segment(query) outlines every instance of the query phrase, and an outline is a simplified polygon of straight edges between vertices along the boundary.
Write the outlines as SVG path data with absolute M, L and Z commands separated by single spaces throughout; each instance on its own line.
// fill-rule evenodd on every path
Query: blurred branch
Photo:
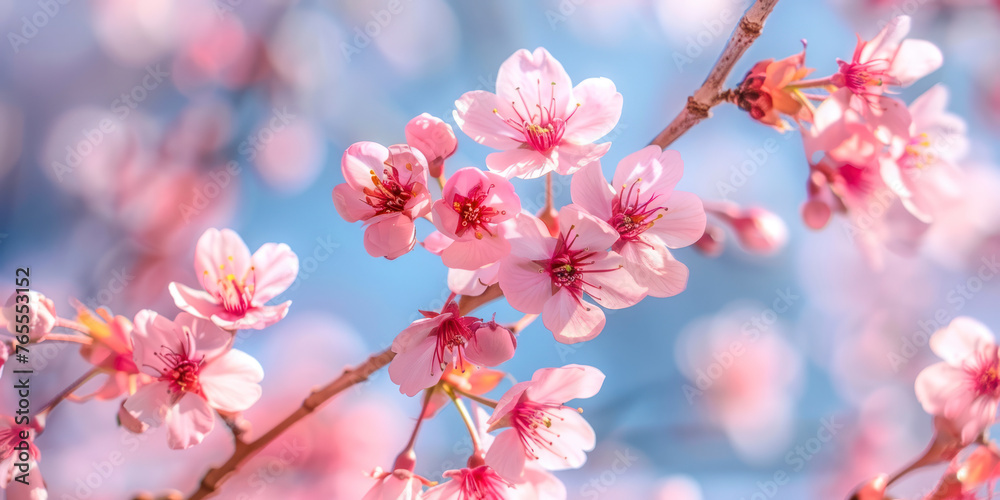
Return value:
M 723 91 L 724 83 L 734 66 L 762 31 L 765 20 L 775 6 L 778 0 L 757 0 L 744 14 L 727 43 L 725 48 L 703 83 L 688 99 L 685 107 L 664 130 L 659 133 L 650 143 L 664 149 L 700 121 L 710 116 L 710 108 L 730 98 L 730 91 Z

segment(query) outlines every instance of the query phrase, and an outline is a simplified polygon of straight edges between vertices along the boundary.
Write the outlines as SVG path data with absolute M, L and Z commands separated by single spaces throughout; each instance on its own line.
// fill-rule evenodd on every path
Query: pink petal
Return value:
M 527 396 L 533 401 L 545 403 L 562 404 L 575 399 L 585 399 L 595 396 L 601 388 L 606 376 L 597 368 L 585 365 L 571 364 L 558 368 L 545 368 L 537 370 L 533 375 L 531 380 L 532 384 L 527 391 Z
M 213 228 L 206 231 L 200 238 L 197 244 L 195 254 L 195 271 L 206 291 L 215 296 L 220 280 L 226 280 L 230 274 L 239 279 L 245 276 L 251 265 L 251 256 L 248 248 L 238 234 L 229 229 L 218 230 Z
M 623 158 L 617 165 L 612 183 L 615 190 L 621 194 L 625 194 L 634 182 L 642 194 L 639 199 L 644 201 L 655 195 L 662 197 L 668 197 L 683 176 L 683 162 L 678 152 L 673 150 L 662 151 L 658 146 L 648 146 Z
M 587 248 L 591 251 L 603 251 L 611 247 L 619 238 L 619 233 L 606 222 L 590 214 L 578 206 L 571 204 L 560 209 L 558 220 L 560 231 L 567 236 L 567 240 L 573 240 L 572 248 L 581 249 Z
M 623 101 L 622 95 L 618 93 L 614 84 L 609 78 L 590 78 L 579 83 L 573 90 L 573 96 L 579 106 L 566 124 L 564 139 L 577 144 L 590 143 L 594 142 L 611 132 L 617 124 L 621 116 Z
M 546 302 L 542 311 L 543 323 L 553 334 L 557 341 L 569 344 L 589 340 L 597 336 L 602 330 L 606 321 L 604 313 L 600 308 L 581 299 L 579 301 L 567 289 L 561 289 Z
M 943 57 L 939 48 L 929 41 L 908 39 L 902 42 L 896 54 L 889 71 L 899 82 L 901 86 L 906 87 L 923 77 L 940 68 L 943 62 Z
M 285 317 L 287 314 L 291 301 L 287 301 L 283 303 L 271 306 L 260 306 L 252 308 L 247 311 L 241 316 L 234 315 L 225 311 L 222 311 L 216 314 L 211 318 L 214 323 L 221 328 L 229 330 L 254 329 L 258 330 L 263 329 L 276 323 Z
M 573 204 L 578 205 L 591 214 L 600 219 L 606 221 L 611 219 L 611 205 L 615 192 L 605 179 L 599 161 L 595 161 L 574 174 L 571 183 L 571 195 Z
M 414 346 L 410 346 L 407 350 L 398 353 L 390 363 L 388 370 L 390 380 L 400 386 L 400 393 L 413 397 L 421 391 L 438 383 L 443 373 L 441 366 L 434 359 L 437 342 L 436 337 L 426 337 Z
M 451 156 L 457 148 L 457 139 L 450 125 L 438 118 L 427 113 L 423 113 L 409 121 L 404 130 L 407 144 L 419 150 L 429 162 L 438 158 L 444 159 Z M 434 178 L 441 174 L 437 173 Z
M 696 194 L 680 191 L 675 191 L 666 202 L 667 212 L 658 212 L 664 215 L 654 223 L 645 233 L 657 236 L 670 248 L 679 248 L 689 246 L 699 239 L 704 233 L 706 225 L 706 216 L 701 199 Z
M 193 393 L 185 392 L 174 406 L 170 407 L 165 417 L 165 421 L 168 429 L 168 446 L 173 449 L 186 449 L 202 442 L 204 438 L 214 427 L 214 413 L 203 398 Z
M 486 463 L 499 475 L 505 479 L 512 482 L 519 480 L 524 470 L 527 459 L 527 453 L 515 429 L 508 429 L 499 434 L 487 451 L 485 458 Z
M 353 143 L 343 154 L 341 164 L 342 172 L 347 183 L 351 189 L 360 193 L 364 188 L 372 186 L 372 175 L 382 178 L 385 167 L 385 163 L 390 157 L 389 149 L 380 144 L 367 141 Z
M 553 411 L 554 415 L 552 429 L 558 436 L 550 447 L 539 447 L 535 451 L 538 457 L 537 465 L 549 470 L 562 470 L 581 467 L 586 461 L 586 451 L 593 450 L 596 444 L 596 436 L 594 430 L 579 412 L 572 408 L 563 407 Z
M 492 414 L 486 423 L 489 424 L 495 424 L 512 411 L 522 395 L 527 389 L 533 385 L 532 381 L 519 382 L 513 386 L 498 400 L 497 405 Z M 496 429 L 488 429 L 491 431 Z
M 206 292 L 200 290 L 196 290 L 179 283 L 171 282 L 168 286 L 169 291 L 174 300 L 176 306 L 180 309 L 195 316 L 207 319 L 212 317 L 212 315 L 224 310 L 215 297 Z
M 364 237 L 364 245 L 367 252 L 374 257 L 385 257 L 390 260 L 396 259 L 412 250 L 416 243 L 415 228 L 412 220 L 404 215 L 394 215 L 380 219 L 367 227 Z
M 504 234 L 511 245 L 511 253 L 519 257 L 531 260 L 541 260 L 549 258 L 555 249 L 556 240 L 549 235 L 549 231 L 541 220 L 527 213 L 521 213 L 514 219 L 513 223 L 506 224 Z
M 477 270 L 472 271 L 457 269 L 449 269 L 448 276 L 448 286 L 451 291 L 457 294 L 474 296 L 482 294 L 488 286 L 498 282 L 498 275 L 501 263 L 497 263 Z
M 508 179 L 516 177 L 526 179 L 537 178 L 555 170 L 557 166 L 557 160 L 551 156 L 558 154 L 555 149 L 547 156 L 530 148 L 520 147 L 490 154 L 486 158 L 486 165 L 490 170 L 498 173 Z
M 624 268 L 635 280 L 637 284 L 648 289 L 647 294 L 654 297 L 668 297 L 676 295 L 685 290 L 690 270 L 685 265 L 674 258 L 661 242 L 650 238 L 644 239 L 642 243 L 636 242 L 626 243 L 619 251 L 623 258 Z
M 425 238 L 421 243 L 424 248 L 431 253 L 439 256 L 445 248 L 452 244 L 454 240 L 446 236 L 438 231 L 434 231 Z
M 254 285 L 253 300 L 254 304 L 263 304 L 282 293 L 295 281 L 299 268 L 299 260 L 295 253 L 285 244 L 265 243 L 251 256 L 254 267 Z
M 524 137 L 493 112 L 502 105 L 496 95 L 485 91 L 472 91 L 464 94 L 455 102 L 456 110 L 453 114 L 456 123 L 462 131 L 475 141 L 479 143 L 495 149 L 505 150 L 516 148 L 522 144 Z
M 395 168 L 398 173 L 399 179 L 402 184 L 416 183 L 425 186 L 428 181 L 428 169 L 427 160 L 419 150 L 406 144 L 396 144 L 388 147 L 389 155 L 389 163 Z M 381 169 L 375 171 L 382 178 L 386 167 L 384 164 Z
M 610 148 L 611 142 L 596 144 L 591 143 L 578 145 L 564 141 L 556 147 L 553 153 L 556 164 L 555 171 L 562 175 L 571 175 L 588 165 L 598 160 L 606 154 Z M 521 176 L 524 178 L 532 178 L 527 176 Z
M 498 233 L 493 235 L 484 235 L 483 239 L 479 240 L 474 239 L 469 241 L 456 241 L 442 252 L 442 261 L 446 267 L 459 269 L 474 270 L 497 262 L 510 253 L 510 243 Z
M 170 383 L 161 381 L 157 381 L 141 387 L 124 401 L 123 406 L 136 420 L 150 427 L 156 427 L 162 424 L 168 408 Z
M 500 286 L 509 304 L 514 308 L 524 313 L 533 314 L 541 313 L 546 306 L 546 302 L 552 294 L 552 288 L 551 279 L 539 264 L 531 260 L 513 256 L 509 256 L 501 262 L 498 276 Z
M 995 337 L 988 327 L 976 320 L 965 316 L 957 317 L 947 326 L 939 330 L 932 335 L 929 342 L 932 351 L 948 363 L 954 366 L 960 366 L 965 362 L 973 358 L 978 353 L 988 348 L 992 348 L 995 343 Z
M 359 220 L 366 220 L 374 216 L 375 212 L 374 208 L 364 201 L 364 196 L 363 192 L 353 189 L 345 182 L 334 187 L 333 194 L 333 199 L 335 208 L 340 216 L 348 222 L 355 222 Z
M 604 270 L 613 269 L 612 271 L 589 273 L 587 279 L 594 286 L 585 288 L 594 300 L 603 307 L 611 309 L 620 309 L 633 306 L 646 296 L 646 288 L 639 285 L 634 279 L 623 267 L 623 259 L 616 253 L 612 252 L 606 254 L 592 257 L 593 263 L 593 269 Z
M 545 48 L 537 48 L 532 54 L 523 49 L 519 50 L 501 64 L 496 83 L 496 89 L 499 102 L 497 108 L 503 117 L 516 118 L 515 108 L 522 116 L 539 113 L 538 106 L 548 109 L 553 100 L 552 108 L 556 117 L 565 118 L 574 102 L 569 102 L 573 92 L 571 79 L 559 62 Z
M 881 31 L 866 44 L 860 56 L 859 62 L 866 62 L 876 59 L 883 59 L 890 60 L 895 52 L 910 30 L 911 20 L 909 16 L 897 16 L 890 21 Z
M 175 352 L 182 352 L 184 346 L 173 322 L 151 310 L 145 309 L 136 314 L 134 323 L 135 327 L 133 334 L 133 357 L 136 365 L 151 375 L 159 376 L 159 369 L 163 367 L 163 362 L 156 356 L 165 346 Z
M 213 358 L 231 347 L 233 336 L 210 321 L 182 312 L 177 315 L 174 320 L 176 334 L 185 336 L 184 330 L 190 332 L 193 345 L 188 346 L 187 352 L 191 353 L 195 350 L 209 359 Z M 181 338 L 186 341 L 186 336 Z
M 452 318 L 452 313 L 444 313 L 428 318 L 422 318 L 413 322 L 396 336 L 392 343 L 392 351 L 398 354 L 402 353 L 414 348 L 424 342 L 434 329 L 439 327 L 446 320 Z
M 205 397 L 213 408 L 227 412 L 238 412 L 246 410 L 261 398 L 262 390 L 259 383 L 263 378 L 264 372 L 258 361 L 248 354 L 238 350 L 230 350 L 224 355 L 205 365 L 202 370 L 199 377 Z
M 915 389 L 917 397 L 926 412 L 932 415 L 943 415 L 945 406 L 955 394 L 962 391 L 966 378 L 964 371 L 958 368 L 951 366 L 947 363 L 942 362 L 929 366 L 920 372 L 915 381 Z
M 471 340 L 466 344 L 465 355 L 468 360 L 477 365 L 491 367 L 504 363 L 513 357 L 516 347 L 516 341 L 513 334 L 507 329 L 494 323 L 485 323 L 476 330 Z

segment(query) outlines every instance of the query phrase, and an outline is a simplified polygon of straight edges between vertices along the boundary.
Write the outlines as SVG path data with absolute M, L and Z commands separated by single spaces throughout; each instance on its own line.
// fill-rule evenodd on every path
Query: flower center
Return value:
M 571 226 L 567 234 L 560 233 L 552 257 L 547 261 L 535 261 L 543 267 L 538 271 L 548 273 L 551 280 L 553 295 L 561 289 L 569 290 L 579 303 L 582 299 L 582 294 L 584 290 L 596 300 L 601 300 L 594 295 L 595 290 L 600 290 L 601 286 L 588 282 L 585 275 L 589 273 L 614 271 L 618 269 L 594 269 L 590 268 L 595 262 L 592 258 L 599 252 L 594 252 L 587 248 L 579 249 L 573 248 L 579 234 L 572 234 L 576 226 Z
M 863 96 L 870 96 L 880 94 L 876 90 L 893 82 L 893 78 L 889 75 L 890 61 L 883 59 L 876 59 L 863 63 L 855 62 L 847 63 L 839 60 L 840 72 L 836 82 L 849 89 L 855 94 Z
M 28 441 L 28 452 L 31 457 L 37 459 L 39 451 L 33 441 L 34 437 L 34 429 L 26 426 L 19 426 L 15 425 L 4 429 L 0 429 L 0 461 L 4 461 L 11 457 L 17 451 L 14 447 L 21 443 L 20 433 L 27 430 L 32 437 Z
M 977 356 L 976 360 L 964 368 L 968 376 L 974 393 L 978 396 L 983 396 L 995 399 L 1000 398 L 1000 367 L 995 356 L 991 359 L 982 353 Z
M 252 300 L 254 296 L 255 284 L 255 266 L 250 266 L 241 278 L 234 275 L 234 269 L 217 279 L 215 295 L 225 310 L 235 315 L 242 315 L 252 307 Z M 227 264 L 220 264 L 219 270 L 225 273 Z M 227 259 L 231 267 L 234 258 L 228 255 Z M 205 276 L 210 273 L 206 269 Z
M 471 469 L 466 469 L 462 471 L 463 473 L 461 481 L 461 500 L 487 500 L 507 498 L 509 494 L 507 490 L 512 486 L 503 479 L 491 468 L 485 465 Z
M 624 186 L 613 202 L 612 209 L 612 216 L 609 222 L 617 230 L 622 240 L 629 241 L 637 239 L 641 234 L 654 225 L 657 220 L 663 217 L 663 214 L 657 212 L 669 210 L 667 208 L 653 203 L 659 195 L 655 195 L 644 201 L 640 200 L 641 190 L 638 185 L 642 178 L 638 178 L 629 186 Z
M 376 210 L 375 216 L 387 213 L 395 213 L 402 212 L 406 209 L 406 205 L 413 195 L 414 181 L 404 185 L 400 179 L 398 169 L 390 163 L 391 159 L 385 162 L 386 167 L 383 171 L 383 178 L 379 179 L 374 170 L 370 171 L 371 179 L 374 187 L 366 187 L 362 190 L 366 196 L 365 202 Z M 408 163 L 404 166 L 408 170 L 412 170 L 412 164 Z
M 557 111 L 560 115 L 564 110 L 556 110 L 556 83 L 552 81 L 549 103 L 543 106 L 540 80 L 538 80 L 538 103 L 532 106 L 527 103 L 519 87 L 515 89 L 520 97 L 521 102 L 519 107 L 517 102 L 511 100 L 511 107 L 517 118 L 502 118 L 505 122 L 524 137 L 524 143 L 536 151 L 546 153 L 560 143 L 565 131 L 566 125 L 579 107 L 579 102 L 568 116 L 557 116 Z M 495 115 L 500 116 L 497 109 L 493 109 Z
M 453 199 L 453 208 L 459 215 L 459 220 L 455 232 L 460 237 L 471 230 L 477 239 L 482 239 L 484 232 L 492 236 L 493 234 L 489 226 L 493 218 L 499 215 L 505 215 L 507 211 L 492 208 L 484 203 L 494 185 L 490 185 L 484 191 L 481 184 L 474 187 L 467 196 L 456 194 Z
M 525 450 L 531 454 L 534 458 L 539 459 L 536 449 L 547 449 L 555 452 L 553 439 L 557 439 L 561 436 L 553 428 L 553 424 L 565 420 L 554 412 L 564 406 L 548 403 L 541 403 L 530 400 L 523 394 L 521 400 L 517 403 L 511 413 L 511 425 L 517 432 L 519 438 Z
M 450 301 L 442 310 L 442 314 L 450 313 L 451 317 L 443 321 L 430 335 L 436 336 L 437 341 L 433 361 L 444 371 L 447 367 L 448 363 L 457 357 L 456 368 L 464 372 L 464 347 L 473 335 L 472 326 L 479 321 L 475 318 L 461 316 L 457 303 Z
M 154 354 L 163 364 L 158 380 L 168 382 L 172 393 L 190 392 L 200 394 L 201 390 L 199 379 L 200 370 L 204 362 L 204 357 L 196 360 L 192 359 L 185 346 L 180 353 L 173 351 L 169 346 L 161 346 L 162 350 Z M 183 345 L 190 345 L 193 335 L 188 328 L 184 326 L 184 334 L 189 342 Z
M 932 144 L 927 133 L 922 133 L 910 139 L 909 144 L 904 148 L 904 156 L 901 162 L 905 165 L 913 168 L 922 169 L 931 165 L 935 162 L 936 156 L 932 149 Z

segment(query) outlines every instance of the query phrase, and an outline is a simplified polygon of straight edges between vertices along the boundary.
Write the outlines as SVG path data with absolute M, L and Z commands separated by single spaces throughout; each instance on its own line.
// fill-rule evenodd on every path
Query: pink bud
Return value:
M 810 199 L 802 205 L 801 212 L 803 220 L 807 227 L 816 230 L 822 229 L 829 221 L 832 215 L 832 210 L 828 204 L 818 199 Z
M 732 219 L 731 224 L 741 245 L 748 251 L 765 254 L 773 253 L 783 247 L 787 241 L 788 233 L 786 225 L 781 218 L 769 211 L 756 207 L 752 207 L 740 213 L 741 215 Z
M 427 113 L 423 113 L 410 121 L 405 128 L 406 144 L 419 150 L 427 159 L 429 167 L 429 175 L 436 178 L 441 176 L 444 160 L 453 155 L 457 148 L 457 139 L 451 126 L 442 120 Z
M 885 491 L 888 485 L 888 475 L 882 474 L 863 484 L 858 488 L 856 492 L 851 498 L 851 500 L 883 500 L 885 497 Z
M 725 234 L 721 227 L 710 224 L 706 226 L 705 232 L 701 238 L 694 244 L 695 249 L 709 257 L 716 257 L 721 254 L 724 248 Z
M 6 326 L 9 332 L 15 335 L 24 334 L 23 326 L 27 324 L 30 341 L 37 342 L 47 334 L 51 332 L 57 321 L 57 316 L 53 301 L 49 299 L 40 293 L 33 291 L 29 291 L 25 294 L 13 293 L 3 308 L 2 313 L 7 323 Z M 25 316 L 27 317 L 27 322 L 23 321 Z M 18 332 L 19 326 L 22 331 Z

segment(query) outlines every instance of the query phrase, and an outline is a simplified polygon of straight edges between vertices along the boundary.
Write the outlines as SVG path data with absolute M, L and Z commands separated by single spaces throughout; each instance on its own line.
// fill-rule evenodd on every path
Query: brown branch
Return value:
M 735 65 L 745 52 L 761 33 L 765 21 L 779 0 L 757 0 L 743 15 L 719 58 L 701 86 L 693 95 L 688 97 L 686 106 L 663 131 L 662 131 L 649 143 L 665 149 L 684 133 L 702 120 L 710 116 L 710 108 L 730 98 L 730 91 L 722 91 L 725 81 Z
M 388 364 L 395 355 L 389 348 L 379 353 L 373 355 L 364 363 L 354 368 L 345 370 L 342 375 L 325 386 L 315 390 L 305 399 L 299 408 L 266 433 L 242 446 L 237 445 L 232 456 L 222 465 L 209 470 L 203 478 L 197 491 L 188 498 L 189 500 L 204 499 L 214 494 L 222 483 L 244 463 L 297 422 L 313 412 L 337 394 L 365 380 L 372 374 Z

